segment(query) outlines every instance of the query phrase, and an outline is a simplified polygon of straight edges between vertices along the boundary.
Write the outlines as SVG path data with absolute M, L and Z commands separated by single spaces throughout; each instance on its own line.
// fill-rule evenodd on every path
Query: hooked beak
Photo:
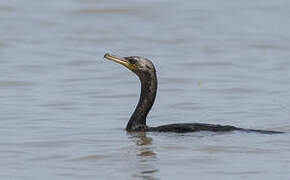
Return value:
M 136 70 L 136 67 L 130 63 L 124 58 L 114 56 L 110 54 L 106 53 L 104 56 L 104 58 L 105 58 L 112 61 L 116 62 L 123 65 L 129 69 L 133 71 L 134 70 Z

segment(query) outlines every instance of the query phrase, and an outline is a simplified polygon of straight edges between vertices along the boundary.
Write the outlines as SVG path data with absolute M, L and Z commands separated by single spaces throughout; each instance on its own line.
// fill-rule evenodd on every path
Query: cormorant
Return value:
M 171 124 L 154 127 L 150 127 L 146 125 L 146 118 L 154 102 L 156 96 L 157 88 L 157 79 L 155 67 L 151 61 L 145 58 L 137 56 L 125 57 L 117 57 L 107 53 L 104 56 L 105 59 L 111 60 L 123 65 L 129 69 L 136 74 L 139 78 L 141 82 L 141 94 L 137 106 L 130 119 L 125 130 L 130 131 L 147 131 L 170 132 L 174 132 L 181 133 L 199 131 L 206 131 L 223 132 L 239 130 L 239 131 L 252 132 L 258 132 L 266 134 L 271 134 L 282 133 L 284 132 L 263 130 L 249 129 L 239 128 L 234 126 L 222 125 L 209 124 L 201 123 L 185 123 Z

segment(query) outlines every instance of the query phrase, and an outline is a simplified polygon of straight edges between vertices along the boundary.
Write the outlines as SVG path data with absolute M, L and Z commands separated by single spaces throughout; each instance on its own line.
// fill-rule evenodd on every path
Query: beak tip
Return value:
M 108 55 L 109 57 L 109 53 L 106 53 L 104 56 L 105 59 Z

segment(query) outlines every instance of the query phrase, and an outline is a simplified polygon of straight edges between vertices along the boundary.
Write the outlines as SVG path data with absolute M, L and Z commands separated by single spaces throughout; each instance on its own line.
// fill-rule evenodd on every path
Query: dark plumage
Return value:
M 156 72 L 155 68 L 153 64 L 150 60 L 138 56 L 124 57 L 123 58 L 114 56 L 109 54 L 104 54 L 106 59 L 114 61 L 123 65 L 129 69 L 133 72 L 139 77 L 141 84 L 141 94 L 137 106 L 130 119 L 125 130 L 130 131 L 147 131 L 170 132 L 175 132 L 180 133 L 200 131 L 208 131 L 221 132 L 232 131 L 236 130 L 248 132 L 256 132 L 268 134 L 282 133 L 284 132 L 275 131 L 259 130 L 238 128 L 233 126 L 214 125 L 210 124 L 198 123 L 190 123 L 172 124 L 164 125 L 156 127 L 150 127 L 146 125 L 146 118 L 154 102 L 156 96 L 157 88 L 157 79 Z

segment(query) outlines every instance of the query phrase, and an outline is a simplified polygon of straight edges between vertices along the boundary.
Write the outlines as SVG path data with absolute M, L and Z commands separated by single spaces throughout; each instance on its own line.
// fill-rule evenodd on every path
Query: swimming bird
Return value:
M 200 131 L 210 131 L 219 132 L 236 131 L 253 132 L 257 132 L 266 134 L 270 134 L 283 133 L 278 131 L 260 130 L 239 128 L 234 126 L 213 124 L 197 123 L 185 123 L 171 124 L 154 127 L 150 127 L 146 125 L 146 118 L 154 103 L 157 91 L 157 77 L 155 68 L 152 62 L 145 58 L 137 56 L 125 57 L 118 57 L 107 53 L 103 57 L 107 59 L 121 64 L 130 70 L 138 76 L 141 83 L 141 94 L 137 105 L 133 113 L 130 118 L 126 128 L 127 131 L 146 131 L 169 132 L 173 132 L 180 133 Z

